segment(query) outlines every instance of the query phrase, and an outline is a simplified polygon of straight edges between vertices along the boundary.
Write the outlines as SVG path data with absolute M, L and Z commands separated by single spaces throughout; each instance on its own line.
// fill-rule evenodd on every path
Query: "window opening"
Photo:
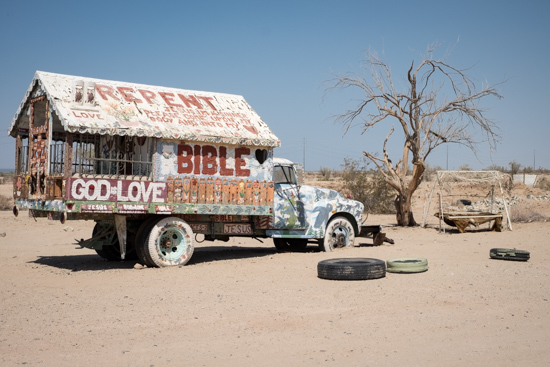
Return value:
M 294 170 L 291 166 L 275 166 L 274 169 L 274 173 L 273 175 L 275 184 L 292 184 L 297 185 L 298 181 Z
M 143 178 L 152 179 L 152 169 L 153 139 L 144 137 L 99 135 L 92 135 L 80 134 L 75 136 L 73 143 L 73 156 L 72 173 L 77 174 L 83 177 L 100 175 L 109 178 Z

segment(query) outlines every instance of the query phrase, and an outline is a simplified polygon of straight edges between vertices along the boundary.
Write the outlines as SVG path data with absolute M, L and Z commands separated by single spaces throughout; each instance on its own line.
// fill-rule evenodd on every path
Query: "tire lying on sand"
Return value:
M 490 258 L 495 259 L 515 261 L 528 261 L 530 258 L 530 253 L 527 251 L 514 249 L 494 248 L 490 250 Z
M 339 280 L 361 280 L 376 279 L 385 277 L 386 271 L 385 261 L 371 258 L 338 258 L 320 261 L 317 267 L 318 273 L 318 277 L 322 279 Z
M 387 261 L 387 271 L 394 273 L 417 273 L 424 272 L 428 270 L 428 263 L 427 259 L 423 258 L 400 258 L 398 259 L 392 259 Z

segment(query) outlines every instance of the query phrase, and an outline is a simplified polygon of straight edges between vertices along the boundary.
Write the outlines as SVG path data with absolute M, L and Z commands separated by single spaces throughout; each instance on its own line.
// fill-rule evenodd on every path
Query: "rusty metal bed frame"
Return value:
M 467 227 L 471 225 L 477 226 L 495 220 L 494 225 L 489 229 L 501 232 L 504 218 L 506 219 L 505 225 L 507 225 L 508 229 L 512 231 L 512 225 L 509 211 L 504 194 L 502 182 L 511 178 L 497 171 L 437 171 L 436 179 L 432 187 L 429 197 L 425 203 L 424 217 L 422 227 L 426 227 L 428 213 L 430 205 L 435 189 L 436 185 L 440 186 L 438 195 L 439 201 L 439 211 L 434 215 L 440 219 L 439 232 L 442 228 L 441 221 L 443 221 L 447 224 L 458 229 L 463 234 Z M 457 176 L 461 175 L 466 176 L 472 176 L 469 180 L 472 182 L 484 182 L 491 187 L 491 205 L 490 212 L 444 212 L 442 204 L 442 184 L 448 179 L 453 179 L 458 181 Z M 497 213 L 492 212 L 492 203 L 494 199 L 494 190 L 497 185 L 499 187 L 506 216 L 499 212 Z
M 489 230 L 499 232 L 502 230 L 503 213 L 477 212 L 444 212 L 442 213 L 438 212 L 434 215 L 442 220 L 448 225 L 457 228 L 460 233 L 465 233 L 468 226 L 472 225 L 478 227 L 482 224 L 493 221 L 495 221 Z M 440 232 L 442 227 L 440 222 Z

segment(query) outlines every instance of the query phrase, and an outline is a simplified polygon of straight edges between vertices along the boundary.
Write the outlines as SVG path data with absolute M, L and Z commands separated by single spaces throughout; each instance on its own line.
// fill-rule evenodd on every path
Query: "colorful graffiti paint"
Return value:
M 296 186 L 285 184 L 281 185 L 277 184 L 275 188 L 277 192 L 274 202 L 274 228 L 278 230 L 285 230 L 287 234 L 292 234 L 297 237 L 310 238 L 323 238 L 325 229 L 333 213 L 350 213 L 355 219 L 357 223 L 361 223 L 361 217 L 364 207 L 362 203 L 345 198 L 339 193 L 333 190 L 309 186 L 301 186 L 298 191 Z M 276 233 L 269 231 L 268 234 Z
M 211 177 L 207 178 L 199 178 L 191 176 L 177 177 L 168 176 L 167 181 L 167 203 L 203 204 L 247 205 L 264 206 L 269 206 L 273 205 L 274 195 L 274 186 L 273 181 L 261 181 L 255 180 L 231 179 L 218 177 L 215 179 Z

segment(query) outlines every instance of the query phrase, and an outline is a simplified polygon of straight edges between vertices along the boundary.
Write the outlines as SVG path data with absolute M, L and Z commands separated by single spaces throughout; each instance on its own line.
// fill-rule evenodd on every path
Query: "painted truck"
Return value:
M 273 151 L 281 143 L 268 126 L 241 96 L 135 84 L 48 73 L 37 71 L 10 125 L 9 134 L 16 139 L 16 174 L 13 187 L 15 216 L 22 209 L 27 209 L 31 217 L 47 217 L 52 220 L 94 220 L 96 224 L 90 239 L 79 241 L 80 245 L 94 250 L 105 259 L 134 259 L 147 266 L 159 267 L 185 265 L 192 256 L 197 239 L 226 241 L 233 236 L 272 238 L 276 248 L 282 251 L 303 249 L 310 242 L 317 242 L 323 251 L 354 245 L 355 237 L 376 231 L 377 226 L 360 226 L 364 204 L 344 197 L 336 191 L 302 185 L 298 180 L 296 166 L 288 160 L 274 158 Z

